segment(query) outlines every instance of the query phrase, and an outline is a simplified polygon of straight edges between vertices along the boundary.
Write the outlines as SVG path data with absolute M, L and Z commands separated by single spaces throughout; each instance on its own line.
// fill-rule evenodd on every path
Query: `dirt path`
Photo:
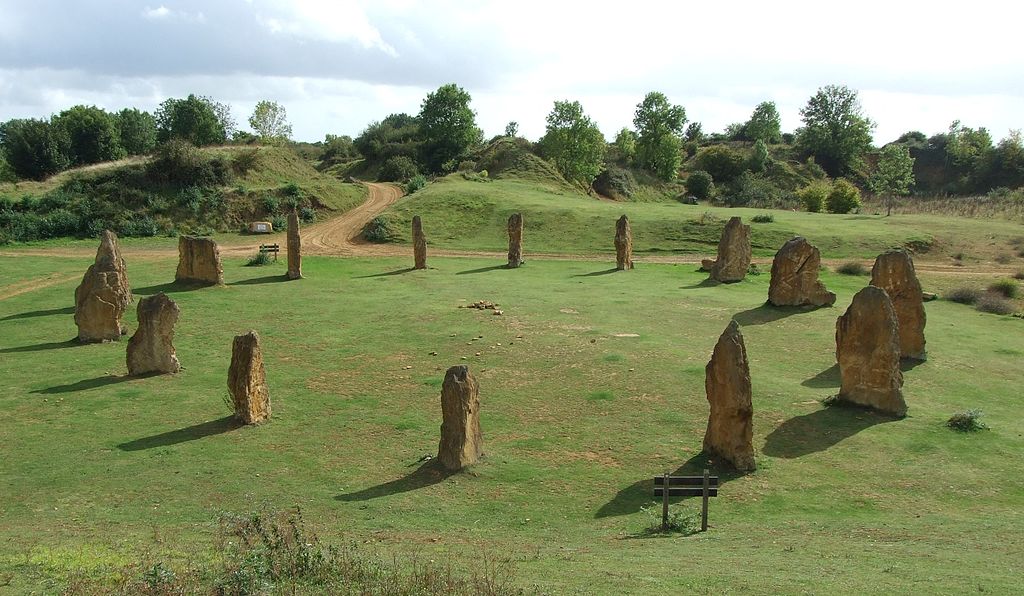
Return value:
M 404 194 L 400 188 L 390 184 L 373 183 L 363 182 L 368 190 L 368 196 L 365 202 L 340 216 L 312 226 L 303 231 L 303 252 L 307 254 L 338 255 L 373 254 L 372 246 L 360 237 L 365 225 L 397 201 Z

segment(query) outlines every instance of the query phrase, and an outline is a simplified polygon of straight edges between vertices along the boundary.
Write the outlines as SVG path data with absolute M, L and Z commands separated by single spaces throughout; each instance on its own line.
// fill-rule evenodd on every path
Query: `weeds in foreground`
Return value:
M 695 512 L 687 512 L 671 506 L 669 510 L 667 527 L 663 527 L 662 521 L 662 508 L 660 504 L 643 507 L 641 509 L 649 523 L 638 533 L 638 537 L 666 536 L 672 534 L 679 534 L 687 536 L 700 532 L 700 514 Z
M 270 258 L 267 252 L 260 251 L 248 259 L 245 266 L 249 267 L 258 266 L 262 266 L 266 265 L 270 263 Z
M 954 414 L 946 423 L 947 427 L 960 432 L 974 432 L 989 429 L 988 425 L 979 419 L 984 415 L 982 411 L 978 409 L 970 409 Z
M 869 270 L 861 262 L 849 261 L 851 262 L 846 262 L 840 265 L 836 268 L 836 272 L 844 275 L 865 276 L 869 274 Z

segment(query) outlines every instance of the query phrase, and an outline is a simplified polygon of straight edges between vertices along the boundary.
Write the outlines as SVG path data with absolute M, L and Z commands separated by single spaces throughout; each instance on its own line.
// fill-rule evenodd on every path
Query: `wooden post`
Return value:
M 662 531 L 667 533 L 668 529 L 669 500 L 669 489 L 670 485 L 669 480 L 670 478 L 669 473 L 665 472 L 663 476 L 663 492 Z
M 701 526 L 701 531 L 703 532 L 707 531 L 708 523 L 709 488 L 709 470 L 705 468 L 703 478 L 703 496 Z

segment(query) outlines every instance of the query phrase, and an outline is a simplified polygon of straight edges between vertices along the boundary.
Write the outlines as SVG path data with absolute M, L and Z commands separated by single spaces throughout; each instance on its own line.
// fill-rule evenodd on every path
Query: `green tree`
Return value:
M 0 125 L 0 146 L 8 163 L 18 177 L 40 180 L 65 169 L 69 166 L 70 141 L 65 130 L 45 120 L 31 119 L 14 119 Z
M 797 143 L 800 149 L 811 156 L 833 177 L 853 173 L 862 163 L 862 157 L 870 149 L 874 123 L 863 115 L 857 92 L 845 86 L 829 85 L 818 90 L 801 111 L 804 126 L 797 131 Z
M 517 121 L 511 121 L 505 126 L 504 137 L 514 137 L 518 136 L 519 126 Z
M 320 159 L 325 164 L 339 163 L 354 159 L 358 156 L 358 152 L 351 137 L 347 135 L 340 135 L 327 134 L 323 143 L 323 149 Z
M 156 147 L 157 131 L 156 119 L 150 113 L 132 108 L 123 110 L 117 114 L 117 124 L 122 146 L 128 155 L 140 155 L 149 153 Z
M 63 128 L 69 140 L 69 158 L 72 166 L 77 166 L 124 158 L 125 152 L 121 145 L 115 117 L 102 109 L 95 106 L 77 105 L 62 112 L 51 121 L 51 125 Z
M 256 104 L 253 114 L 248 119 L 250 126 L 260 138 L 261 142 L 269 142 L 284 141 L 290 138 L 292 133 L 292 127 L 287 118 L 287 114 L 284 106 L 274 101 L 262 100 Z
M 553 109 L 547 117 L 546 133 L 539 142 L 540 155 L 552 162 L 567 180 L 581 183 L 589 186 L 602 169 L 606 142 L 599 128 L 583 111 L 581 104 L 577 101 L 555 101 Z
M 637 134 L 628 128 L 622 128 L 616 135 L 613 145 L 625 164 L 631 164 L 635 161 L 636 154 Z
M 705 136 L 700 122 L 692 122 L 686 127 L 685 134 L 685 140 L 689 142 L 700 143 L 704 140 Z
M 709 173 L 717 183 L 722 184 L 730 182 L 736 178 L 744 171 L 747 161 L 743 154 L 725 145 L 715 145 L 701 149 L 695 156 L 696 167 Z
M 423 140 L 422 151 L 424 163 L 430 172 L 440 172 L 446 164 L 452 164 L 472 146 L 482 140 L 482 132 L 475 124 L 475 114 L 470 107 L 471 95 L 456 84 L 447 84 L 428 94 L 422 103 L 419 116 L 420 130 Z
M 683 128 L 687 120 L 685 110 L 682 106 L 670 104 L 666 96 L 659 92 L 649 92 L 637 107 L 633 122 L 638 134 L 637 145 L 637 161 L 640 166 L 654 173 L 663 180 L 670 181 L 676 177 L 681 160 L 680 151 Z
M 743 135 L 747 140 L 754 141 L 762 140 L 766 143 L 779 143 L 781 139 L 781 119 L 774 102 L 766 101 L 757 105 L 749 120 L 743 126 Z
M 752 172 L 759 173 L 764 171 L 768 166 L 770 159 L 769 151 L 765 142 L 763 139 L 758 139 L 754 145 L 750 161 L 750 169 Z
M 208 98 L 191 94 L 185 99 L 170 98 L 164 101 L 157 110 L 155 117 L 157 124 L 157 139 L 161 144 L 173 138 L 180 139 L 197 146 L 225 143 L 234 127 L 229 108 L 223 104 L 219 104 Z
M 996 147 L 987 152 L 978 167 L 978 180 L 988 189 L 1000 187 L 1011 188 L 1018 188 L 1024 186 L 1024 140 L 1019 130 L 1011 130 L 1008 136 L 998 143 Z
M 915 160 L 911 156 L 908 148 L 904 145 L 894 143 L 886 146 L 881 152 L 876 169 L 869 178 L 868 185 L 871 191 L 882 196 L 887 208 L 887 216 L 890 216 L 897 196 L 906 196 L 914 182 L 913 166 Z
M 401 155 L 414 159 L 418 159 L 420 154 L 421 138 L 421 131 L 419 122 L 416 117 L 403 113 L 389 115 L 383 121 L 371 123 L 353 142 L 356 149 L 368 162 L 380 163 L 391 157 Z

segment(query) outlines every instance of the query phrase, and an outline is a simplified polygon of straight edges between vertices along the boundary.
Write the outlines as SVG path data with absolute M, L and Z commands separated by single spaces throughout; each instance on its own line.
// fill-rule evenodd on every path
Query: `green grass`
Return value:
M 825 273 L 840 306 L 809 311 L 766 308 L 767 274 L 728 286 L 709 286 L 692 265 L 652 265 L 604 276 L 611 263 L 532 260 L 515 271 L 481 259 L 432 259 L 429 271 L 406 271 L 412 259 L 305 259 L 302 281 L 284 282 L 284 262 L 253 270 L 241 259 L 225 262 L 226 287 L 187 290 L 173 286 L 174 261 L 132 261 L 127 269 L 137 295 L 166 291 L 182 308 L 175 342 L 184 370 L 179 375 L 126 379 L 123 342 L 85 346 L 65 342 L 76 334 L 69 308 L 75 287 L 90 258 L 0 257 L 0 292 L 23 280 L 53 275 L 66 281 L 0 301 L 0 441 L 5 459 L 0 469 L 0 577 L 15 593 L 56 589 L 62 578 L 79 571 L 97 574 L 141 558 L 179 568 L 211 558 L 216 511 L 248 511 L 265 502 L 280 508 L 298 504 L 325 542 L 354 541 L 382 555 L 473 562 L 483 551 L 512 559 L 519 584 L 555 593 L 689 593 L 1014 592 L 1022 569 L 1024 478 L 1018 471 L 1024 431 L 1019 409 L 1024 321 L 981 313 L 946 300 L 927 303 L 929 361 L 905 372 L 909 417 L 896 422 L 865 411 L 819 405 L 836 387 L 834 321 L 866 279 Z M 711 502 L 711 532 L 690 536 L 642 538 L 654 474 L 705 467 L 700 448 L 707 417 L 703 370 L 717 337 L 733 316 L 741 322 L 751 363 L 758 472 L 741 478 L 724 472 L 721 496 Z M 439 383 L 447 366 L 466 363 L 480 382 L 486 459 L 469 472 L 443 478 L 418 469 L 421 456 L 436 453 L 440 420 Z M 255 428 L 230 428 L 223 400 L 232 336 L 256 328 L 262 339 L 273 408 L 273 421 Z M 952 433 L 944 425 L 951 412 L 980 407 L 991 430 L 973 434 Z M 501 303 L 504 317 L 457 306 L 482 299 Z M 809 215 L 780 213 L 771 227 L 793 226 Z M 497 181 L 486 188 L 508 195 L 516 185 Z M 549 198 L 526 194 L 517 200 L 535 206 Z M 689 499 L 676 508 L 690 514 L 699 506 Z

